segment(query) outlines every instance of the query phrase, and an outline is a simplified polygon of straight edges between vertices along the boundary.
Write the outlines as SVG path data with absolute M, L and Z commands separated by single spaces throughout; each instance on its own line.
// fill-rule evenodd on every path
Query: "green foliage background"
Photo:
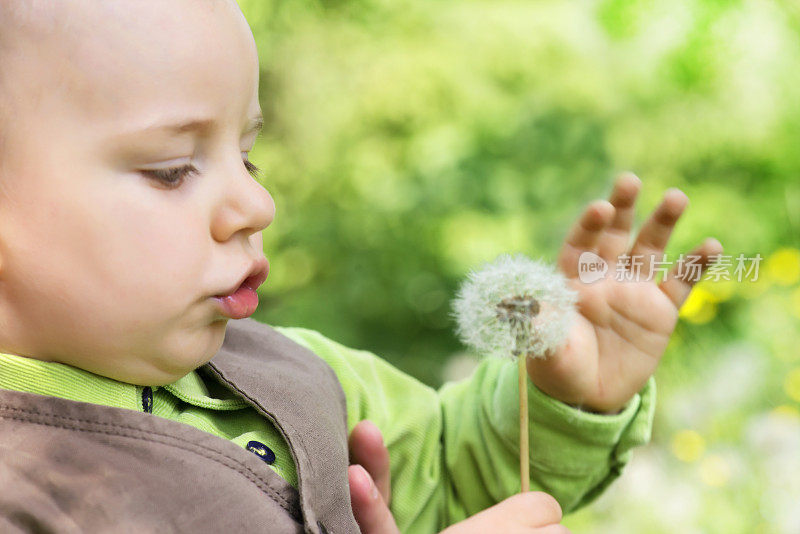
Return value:
M 800 5 L 796 1 L 642 0 L 568 1 L 327 0 L 238 0 L 255 34 L 261 62 L 261 100 L 267 126 L 250 159 L 266 170 L 263 183 L 275 199 L 278 213 L 263 237 L 271 268 L 256 318 L 271 324 L 309 326 L 344 344 L 373 351 L 433 387 L 454 375 L 450 362 L 463 351 L 454 335 L 449 303 L 467 270 L 508 250 L 553 260 L 570 224 L 588 201 L 608 195 L 614 177 L 623 170 L 634 171 L 645 183 L 638 207 L 639 222 L 654 208 L 667 187 L 680 187 L 692 200 L 667 249 L 667 259 L 688 251 L 708 235 L 719 238 L 727 255 L 763 256 L 758 281 L 704 281 L 692 294 L 658 373 L 659 405 L 652 443 L 638 451 L 622 478 L 596 503 L 565 520 L 575 532 L 800 532 L 800 419 L 800 148 Z

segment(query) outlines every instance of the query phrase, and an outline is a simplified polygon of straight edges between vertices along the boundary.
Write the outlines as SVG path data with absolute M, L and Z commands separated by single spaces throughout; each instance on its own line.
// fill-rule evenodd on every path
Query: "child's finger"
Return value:
M 643 226 L 631 250 L 630 255 L 638 265 L 642 276 L 648 276 L 653 260 L 659 260 L 663 257 L 663 253 L 674 226 L 688 204 L 688 196 L 677 188 L 671 188 L 666 192 L 662 201 Z
M 690 293 L 692 288 L 709 265 L 713 263 L 722 252 L 723 248 L 719 241 L 713 238 L 707 238 L 703 243 L 692 251 L 688 256 L 697 258 L 695 262 L 697 269 L 690 268 L 685 260 L 679 261 L 667 274 L 664 279 L 659 285 L 660 289 L 667 295 L 677 308 L 680 308 Z
M 364 467 L 370 475 L 387 504 L 391 501 L 391 478 L 389 454 L 381 433 L 377 426 L 369 420 L 362 420 L 353 427 L 348 441 L 351 463 L 357 463 Z
M 613 266 L 617 263 L 617 258 L 629 249 L 630 233 L 635 213 L 635 202 L 641 187 L 641 180 L 634 174 L 630 172 L 625 172 L 618 177 L 608 201 L 615 207 L 615 215 L 611 223 L 606 229 L 600 240 L 598 255 Z
M 614 215 L 614 207 L 606 200 L 595 200 L 588 205 L 579 219 L 570 230 L 559 255 L 558 264 L 564 274 L 570 278 L 578 277 L 578 263 L 580 254 L 586 251 L 596 251 L 598 241 L 602 234 L 604 229 L 611 221 Z
M 348 469 L 348 476 L 350 487 L 351 502 L 354 516 L 360 528 L 362 534 L 399 534 L 399 530 L 389 508 L 365 469 L 359 465 L 351 465 Z
M 537 528 L 531 532 L 533 534 L 571 534 L 571 531 L 566 527 L 560 524 L 555 525 L 550 525 L 543 527 Z

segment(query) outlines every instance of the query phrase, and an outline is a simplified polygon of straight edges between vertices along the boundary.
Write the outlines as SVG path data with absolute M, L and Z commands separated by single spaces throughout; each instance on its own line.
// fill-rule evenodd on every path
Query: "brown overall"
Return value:
M 0 390 L 0 533 L 193 533 L 357 534 L 359 530 L 352 513 L 347 475 L 348 457 L 345 395 L 333 370 L 321 358 L 266 325 L 252 319 L 230 320 L 221 350 L 201 370 L 251 404 L 276 426 L 289 444 L 298 473 L 299 492 L 251 452 L 234 443 L 188 425 L 142 412 L 8 390 Z

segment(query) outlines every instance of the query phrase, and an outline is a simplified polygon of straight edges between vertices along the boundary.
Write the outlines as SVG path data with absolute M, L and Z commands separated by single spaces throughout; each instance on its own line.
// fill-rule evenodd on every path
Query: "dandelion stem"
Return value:
M 529 491 L 530 472 L 529 437 L 529 417 L 527 391 L 527 349 L 531 335 L 530 328 L 531 318 L 537 315 L 540 310 L 538 301 L 529 295 L 512 297 L 504 300 L 496 307 L 501 321 L 507 321 L 514 336 L 514 342 L 512 353 L 516 358 L 518 363 L 519 420 L 520 434 L 520 488 L 523 493 Z
M 529 471 L 529 439 L 527 389 L 527 371 L 526 367 L 527 355 L 523 353 L 518 355 L 519 385 L 519 398 L 520 408 L 519 412 L 520 434 L 520 468 L 521 490 L 523 493 L 529 491 L 529 482 L 530 478 Z

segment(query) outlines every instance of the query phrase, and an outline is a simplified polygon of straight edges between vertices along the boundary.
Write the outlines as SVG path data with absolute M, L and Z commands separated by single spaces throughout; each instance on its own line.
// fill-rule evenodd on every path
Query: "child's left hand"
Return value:
M 628 250 L 629 235 L 634 215 L 634 204 L 642 182 L 636 176 L 626 173 L 619 177 L 608 201 L 600 200 L 592 202 L 568 234 L 558 259 L 559 268 L 579 295 L 576 317 L 565 345 L 547 358 L 527 358 L 527 369 L 533 384 L 550 396 L 589 411 L 616 414 L 644 385 L 655 370 L 677 322 L 678 311 L 699 275 L 689 268 L 681 280 L 677 275 L 678 264 L 674 265 L 661 283 L 657 284 L 649 274 L 652 261 L 660 261 L 672 230 L 689 201 L 686 195 L 676 188 L 668 190 L 660 204 L 643 226 L 632 248 Z M 591 283 L 583 283 L 578 277 L 578 259 L 584 251 L 594 252 L 607 262 L 608 268 L 604 278 Z M 717 239 L 709 238 L 689 254 L 698 256 L 702 272 L 723 250 Z M 641 263 L 639 279 L 617 280 L 618 257 L 625 253 Z
M 389 506 L 391 495 L 391 476 L 389 454 L 381 433 L 377 426 L 370 421 L 362 420 L 354 426 L 348 439 L 348 446 L 351 465 L 348 469 L 348 477 L 353 514 L 363 534 L 400 534 Z M 355 465 L 360 465 L 363 470 Z

